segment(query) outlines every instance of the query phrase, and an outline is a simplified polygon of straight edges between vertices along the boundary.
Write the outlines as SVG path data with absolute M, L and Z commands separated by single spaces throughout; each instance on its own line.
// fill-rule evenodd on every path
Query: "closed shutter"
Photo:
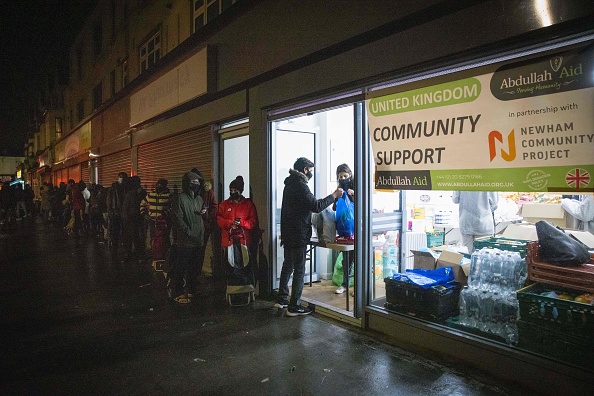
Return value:
M 80 164 L 77 164 L 77 165 L 69 167 L 68 170 L 68 180 L 72 179 L 76 183 L 78 183 L 81 179 L 81 168 Z
M 173 192 L 175 188 L 181 193 L 181 181 L 183 174 L 195 167 L 199 169 L 206 180 L 210 180 L 212 173 L 212 160 L 213 156 L 212 137 L 210 126 L 202 129 L 191 131 L 139 146 L 138 151 L 138 175 L 141 179 L 142 186 L 148 191 L 153 191 L 156 181 L 160 178 L 168 179 L 168 187 Z
M 89 165 L 88 161 L 83 161 L 85 162 L 81 163 L 81 180 L 85 182 L 86 185 L 90 185 L 90 180 Z
M 131 168 L 131 149 L 127 149 L 122 151 L 99 158 L 98 164 L 99 172 L 99 178 L 98 183 L 106 187 L 108 187 L 117 180 L 118 173 L 125 172 L 130 176 Z

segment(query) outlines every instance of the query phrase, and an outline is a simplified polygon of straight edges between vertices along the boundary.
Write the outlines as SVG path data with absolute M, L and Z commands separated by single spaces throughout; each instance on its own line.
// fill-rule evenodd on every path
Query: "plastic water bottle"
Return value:
M 503 256 L 502 274 L 501 279 L 501 293 L 504 294 L 509 293 L 515 290 L 516 282 L 516 275 L 515 275 L 517 263 L 516 258 L 511 254 L 507 254 Z
M 479 305 L 478 294 L 476 290 L 471 289 L 467 289 L 467 293 L 465 294 L 466 314 L 466 325 L 473 328 L 477 328 L 479 321 Z
M 491 292 L 497 292 L 501 289 L 502 283 L 503 260 L 503 256 L 498 252 L 492 257 L 491 264 L 491 280 L 490 284 L 488 288 Z
M 493 306 L 492 316 L 491 321 L 491 325 L 489 329 L 490 332 L 503 337 L 504 331 L 503 331 L 506 320 L 504 313 L 506 300 L 500 296 L 498 292 L 494 292 L 492 296 Z
M 527 265 L 525 259 L 522 259 L 518 253 L 517 260 L 515 264 L 515 272 L 514 287 L 516 291 L 524 287 L 526 280 L 528 276 L 528 270 Z
M 466 326 L 468 326 L 468 315 L 467 296 L 470 290 L 468 286 L 464 286 L 461 292 L 460 291 L 459 302 L 459 324 Z
M 476 251 L 472 253 L 471 260 L 470 271 L 468 279 L 468 285 L 470 288 L 477 289 L 480 287 L 481 266 L 483 257 L 482 252 L 482 248 L 480 251 Z
M 479 290 L 488 290 L 492 279 L 491 271 L 492 261 L 492 257 L 493 255 L 491 249 L 481 249 L 481 261 L 479 283 Z
M 484 332 L 488 332 L 491 326 L 491 322 L 493 313 L 493 301 L 491 293 L 486 290 L 482 290 L 479 299 L 479 321 L 478 326 L 479 330 Z

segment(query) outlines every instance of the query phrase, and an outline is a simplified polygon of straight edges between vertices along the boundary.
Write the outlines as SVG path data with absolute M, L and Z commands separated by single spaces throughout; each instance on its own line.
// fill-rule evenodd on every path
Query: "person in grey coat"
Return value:
M 459 205 L 459 227 L 462 238 L 462 244 L 467 247 L 469 255 L 473 253 L 474 247 L 473 243 L 476 238 L 495 234 L 494 212 L 498 205 L 499 196 L 497 192 L 461 191 L 454 191 L 452 197 L 453 202 Z
M 190 302 L 196 291 L 197 276 L 196 272 L 197 266 L 197 259 L 200 253 L 200 249 L 204 249 L 203 243 L 205 230 L 202 216 L 205 212 L 202 196 L 200 196 L 201 178 L 196 173 L 188 172 L 182 176 L 182 192 L 175 197 L 172 203 L 173 225 L 176 229 L 176 244 L 177 248 L 173 273 L 173 291 L 175 296 L 174 300 L 180 304 L 186 304 Z M 184 288 L 184 277 L 186 282 Z

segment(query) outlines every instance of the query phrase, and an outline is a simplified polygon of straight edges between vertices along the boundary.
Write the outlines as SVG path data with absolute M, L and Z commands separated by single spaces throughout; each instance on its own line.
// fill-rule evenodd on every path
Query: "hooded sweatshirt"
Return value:
M 172 210 L 174 226 L 178 229 L 177 236 L 177 244 L 181 247 L 202 247 L 204 236 L 204 224 L 200 212 L 203 206 L 203 198 L 198 194 L 195 196 L 193 191 L 190 190 L 190 180 L 199 179 L 198 175 L 192 172 L 188 172 L 182 176 L 182 192 L 175 197 L 172 203 Z

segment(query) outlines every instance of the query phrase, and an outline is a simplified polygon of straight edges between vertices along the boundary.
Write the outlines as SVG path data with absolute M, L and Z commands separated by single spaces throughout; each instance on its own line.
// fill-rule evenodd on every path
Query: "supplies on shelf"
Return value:
M 524 285 L 527 277 L 527 270 L 525 262 L 518 252 L 503 251 L 499 249 L 484 248 L 472 253 L 468 285 L 461 291 L 459 308 L 460 312 L 458 323 L 463 326 L 479 330 L 487 335 L 492 335 L 503 338 L 508 344 L 515 344 L 518 339 L 518 332 L 516 324 L 519 309 L 516 291 Z

